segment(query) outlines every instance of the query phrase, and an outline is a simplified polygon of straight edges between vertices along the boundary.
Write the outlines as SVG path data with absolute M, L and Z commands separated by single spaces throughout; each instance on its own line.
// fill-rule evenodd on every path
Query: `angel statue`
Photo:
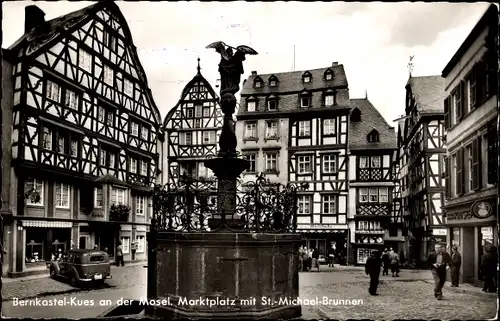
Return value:
M 227 45 L 221 41 L 210 44 L 206 48 L 214 48 L 221 56 L 221 60 L 219 64 L 219 72 L 221 76 L 221 96 L 227 93 L 234 95 L 240 90 L 239 85 L 241 78 L 241 76 L 244 72 L 243 67 L 243 63 L 246 54 L 254 55 L 258 54 L 255 50 L 247 46 L 241 45 L 235 48 Z M 234 49 L 236 52 L 232 53 Z

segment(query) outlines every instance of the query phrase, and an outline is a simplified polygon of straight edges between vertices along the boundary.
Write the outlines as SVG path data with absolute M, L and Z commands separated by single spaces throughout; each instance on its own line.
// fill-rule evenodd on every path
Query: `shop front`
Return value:
M 495 208 L 496 200 L 492 197 L 472 202 L 467 202 L 453 206 L 447 205 L 446 209 L 447 213 L 448 243 L 449 248 L 456 244 L 462 257 L 461 282 L 477 284 L 483 281 L 482 264 L 482 259 L 484 254 L 485 248 L 498 242 L 497 237 L 498 233 L 496 225 L 496 212 Z
M 335 247 L 336 257 L 336 264 L 345 264 L 347 251 L 347 229 L 327 229 L 328 226 L 319 224 L 310 226 L 299 225 L 296 232 L 302 234 L 302 245 L 309 249 L 318 249 L 320 257 L 320 262 L 327 263 L 328 251 L 331 247 Z M 321 226 L 324 228 L 316 228 Z

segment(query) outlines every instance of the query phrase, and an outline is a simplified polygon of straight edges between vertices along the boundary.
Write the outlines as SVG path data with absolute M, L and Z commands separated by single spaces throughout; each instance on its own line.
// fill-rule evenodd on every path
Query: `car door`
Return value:
M 68 263 L 72 261 L 73 257 L 73 254 L 71 253 L 64 253 L 60 261 L 59 260 L 60 274 L 66 276 L 69 268 L 69 264 Z

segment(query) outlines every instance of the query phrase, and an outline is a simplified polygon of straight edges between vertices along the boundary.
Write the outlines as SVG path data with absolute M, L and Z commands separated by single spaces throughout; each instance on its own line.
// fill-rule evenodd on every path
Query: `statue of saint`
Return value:
M 221 60 L 219 64 L 219 71 L 221 78 L 221 96 L 223 96 L 227 93 L 234 95 L 239 91 L 239 84 L 241 80 L 241 76 L 244 72 L 243 63 L 246 54 L 256 55 L 257 53 L 255 50 L 247 46 L 239 46 L 235 48 L 227 45 L 221 41 L 215 42 L 207 46 L 207 48 L 214 48 L 221 56 Z M 233 53 L 233 49 L 237 51 Z

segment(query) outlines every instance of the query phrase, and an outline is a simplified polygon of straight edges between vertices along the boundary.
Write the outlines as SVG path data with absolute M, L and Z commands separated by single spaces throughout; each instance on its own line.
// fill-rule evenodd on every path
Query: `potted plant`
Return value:
M 130 207 L 126 205 L 122 204 L 112 204 L 110 210 L 110 220 L 117 221 L 124 221 L 124 222 L 128 221 L 128 219 L 130 212 Z

